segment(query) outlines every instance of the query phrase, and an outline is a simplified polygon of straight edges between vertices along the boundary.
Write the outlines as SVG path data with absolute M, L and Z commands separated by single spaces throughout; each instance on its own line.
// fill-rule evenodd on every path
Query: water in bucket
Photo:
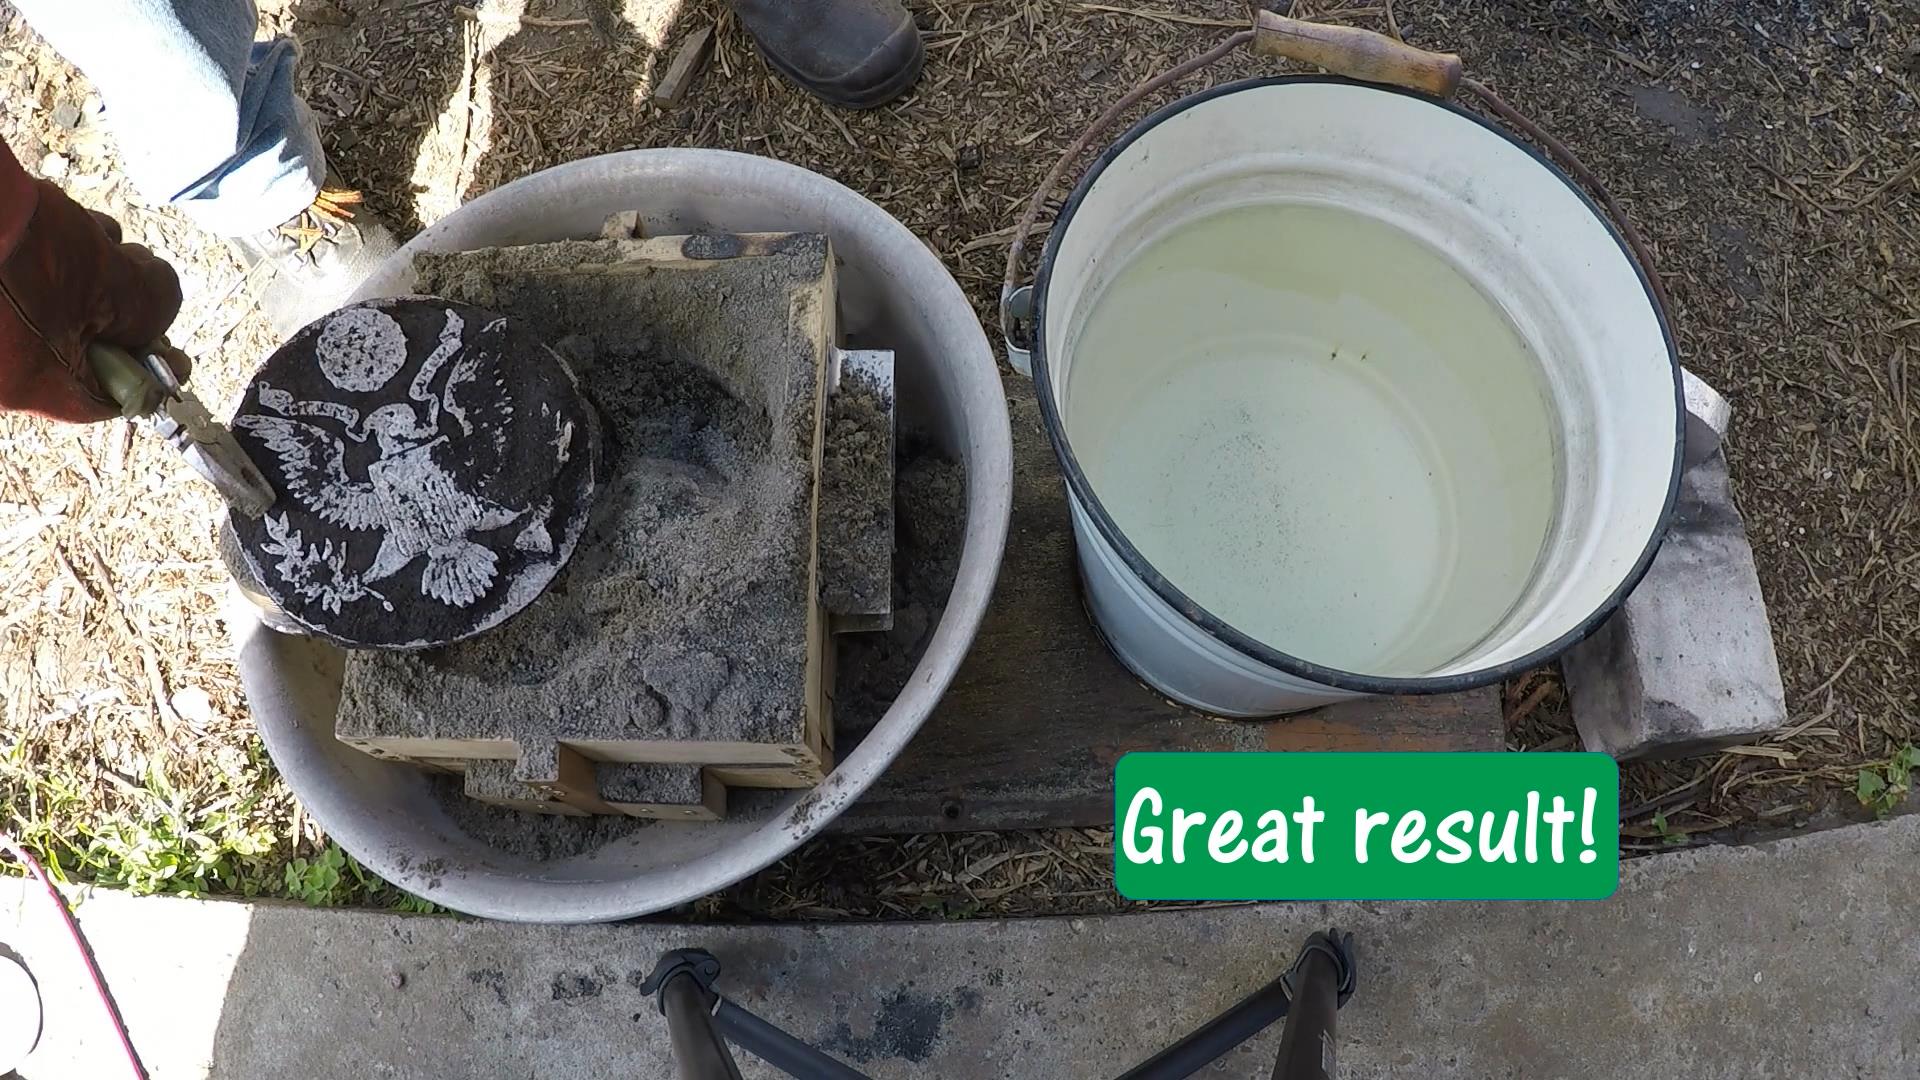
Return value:
M 1255 204 L 1220 211 L 1161 235 L 1113 275 L 1079 328 L 1065 411 L 1068 434 L 1097 497 L 1140 554 L 1184 594 L 1233 627 L 1285 653 L 1352 673 L 1409 677 L 1429 673 L 1469 653 L 1501 623 L 1527 586 L 1556 513 L 1559 474 L 1553 406 L 1536 360 L 1502 313 L 1442 256 L 1398 228 L 1348 210 L 1309 204 Z

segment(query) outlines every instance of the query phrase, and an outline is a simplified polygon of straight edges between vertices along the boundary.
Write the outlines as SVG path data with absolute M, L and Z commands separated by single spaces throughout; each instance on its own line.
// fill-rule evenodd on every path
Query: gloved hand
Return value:
M 86 348 L 96 337 L 137 351 L 158 341 L 173 321 L 183 298 L 174 268 L 139 244 L 122 243 L 120 226 L 110 218 L 84 210 L 51 183 L 39 180 L 21 190 L 33 204 L 11 253 L 0 250 L 0 409 L 22 410 L 57 420 L 76 422 L 103 420 L 120 414 L 119 406 L 103 393 L 88 364 Z M 20 206 L 0 209 L 8 217 L 26 210 Z

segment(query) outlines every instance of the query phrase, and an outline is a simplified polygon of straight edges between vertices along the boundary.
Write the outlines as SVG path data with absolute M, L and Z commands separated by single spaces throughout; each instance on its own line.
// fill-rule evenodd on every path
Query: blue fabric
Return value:
M 325 162 L 311 114 L 295 90 L 295 47 L 289 39 L 254 42 L 257 19 L 252 0 L 11 0 L 36 31 L 95 84 L 131 180 L 148 199 L 173 204 L 206 229 L 227 237 L 261 231 L 284 223 L 308 205 L 324 180 Z

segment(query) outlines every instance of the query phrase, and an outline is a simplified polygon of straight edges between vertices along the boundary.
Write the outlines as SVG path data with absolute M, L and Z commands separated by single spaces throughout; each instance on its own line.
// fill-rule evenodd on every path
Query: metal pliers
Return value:
M 276 501 L 278 495 L 226 426 L 213 418 L 197 395 L 183 387 L 164 357 L 149 349 L 137 357 L 120 347 L 98 340 L 88 345 L 88 360 L 103 389 L 121 406 L 123 415 L 146 427 L 182 453 L 190 467 L 212 485 L 232 508 L 250 517 L 261 517 Z

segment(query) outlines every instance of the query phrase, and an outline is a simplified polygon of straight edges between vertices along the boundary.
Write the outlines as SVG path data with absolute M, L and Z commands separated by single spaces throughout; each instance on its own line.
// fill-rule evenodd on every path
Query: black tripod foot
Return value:
M 1328 1080 L 1336 1074 L 1336 1012 L 1350 999 L 1358 982 L 1352 936 L 1334 929 L 1309 935 L 1291 969 L 1282 978 L 1289 1006 L 1272 1080 Z
M 659 999 L 660 992 L 672 978 L 683 973 L 692 977 L 702 990 L 710 994 L 721 969 L 718 960 L 711 953 L 701 949 L 683 949 L 670 951 L 662 955 L 655 968 L 639 988 L 642 994 Z

